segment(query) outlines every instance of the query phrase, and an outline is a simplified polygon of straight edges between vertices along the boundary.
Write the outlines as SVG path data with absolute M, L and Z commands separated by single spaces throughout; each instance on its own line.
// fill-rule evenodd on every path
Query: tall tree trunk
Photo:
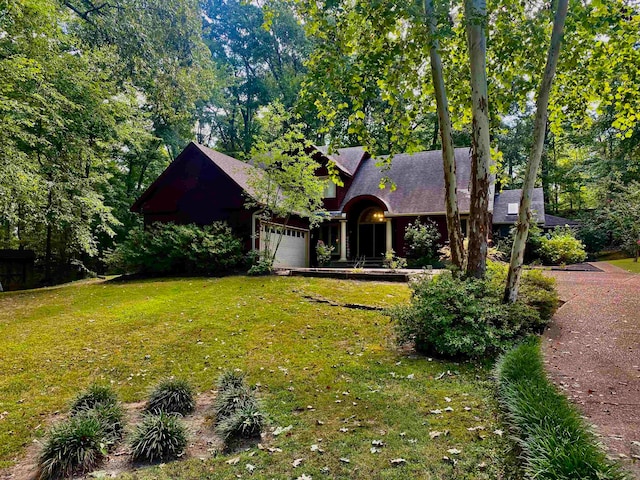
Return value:
M 536 109 L 536 114 L 534 128 L 534 140 L 524 180 L 518 218 L 505 290 L 504 295 L 504 302 L 516 302 L 526 242 L 529 230 L 531 218 L 530 208 L 533 191 L 538 169 L 541 159 L 545 136 L 548 113 L 548 105 L 551 88 L 559 56 L 563 31 L 568 7 L 568 0 L 558 0 L 557 10 L 555 15 L 550 47 L 548 53 L 547 61 L 542 81 L 539 88 Z
M 431 69 L 436 98 L 439 128 L 442 142 L 442 151 L 445 191 L 446 216 L 452 263 L 462 270 L 464 261 L 464 249 L 457 197 L 457 184 L 454 146 L 452 136 L 452 129 L 441 58 L 438 51 L 439 45 L 437 37 L 437 21 L 434 10 L 433 0 L 425 0 L 425 11 L 429 27 L 431 40 L 430 57 Z
M 486 0 L 465 0 L 465 16 L 471 75 L 472 125 L 472 149 L 471 198 L 469 228 L 469 240 L 466 275 L 476 277 L 483 278 L 486 271 L 486 259 L 488 247 L 488 239 L 490 223 L 489 210 L 490 165 L 491 161 L 487 85 L 486 64 L 486 45 L 485 26 L 487 19 Z

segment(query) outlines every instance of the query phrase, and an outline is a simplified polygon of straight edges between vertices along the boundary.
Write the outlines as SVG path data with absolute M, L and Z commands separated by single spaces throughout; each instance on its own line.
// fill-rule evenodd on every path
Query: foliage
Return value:
M 195 404 L 193 388 L 187 381 L 179 379 L 165 379 L 158 384 L 151 392 L 145 408 L 146 411 L 153 414 L 165 413 L 170 414 L 178 414 L 185 415 L 191 413 L 195 408 Z
M 547 236 L 543 236 L 539 251 L 541 259 L 548 264 L 568 264 L 583 262 L 587 257 L 584 246 L 580 240 L 576 239 L 573 230 L 568 227 L 557 227 Z
M 637 253 L 640 248 L 640 218 L 640 181 L 633 181 L 626 185 L 617 185 L 616 191 L 611 195 L 611 199 L 607 204 L 605 212 L 612 227 L 612 234 L 614 238 L 625 250 L 628 254 L 637 256 Z
M 156 275 L 171 274 L 194 274 L 217 275 L 227 273 L 239 267 L 243 261 L 241 242 L 233 234 L 230 228 L 222 221 L 201 227 L 193 224 L 187 225 L 178 225 L 171 223 L 156 223 L 146 228 L 140 227 L 133 229 L 126 240 L 111 254 L 108 260 L 112 269 L 117 272 L 137 272 Z
M 258 139 L 252 153 L 252 162 L 258 167 L 248 180 L 249 188 L 246 207 L 259 209 L 261 223 L 267 227 L 262 229 L 263 235 L 260 239 L 265 257 L 273 262 L 284 233 L 284 229 L 293 215 L 307 219 L 312 227 L 321 221 L 324 212 L 323 203 L 324 181 L 314 173 L 320 166 L 312 157 L 313 147 L 305 137 L 302 124 L 280 104 L 276 104 L 262 110 L 260 120 L 265 127 L 263 135 Z
M 86 410 L 94 409 L 99 406 L 111 406 L 117 404 L 117 396 L 113 389 L 109 386 L 93 384 L 77 396 L 72 403 L 70 409 L 73 414 Z
M 224 88 L 203 103 L 199 110 L 197 138 L 199 142 L 211 145 L 237 158 L 247 158 L 265 125 L 260 122 L 260 110 L 273 102 L 279 101 L 288 109 L 294 107 L 305 71 L 304 62 L 308 54 L 309 44 L 302 27 L 286 2 L 274 1 L 267 2 L 263 8 L 256 4 L 235 0 L 207 1 L 200 2 L 206 17 L 202 35 L 209 48 L 212 59 L 223 75 Z M 309 122 L 314 112 L 299 110 Z
M 383 259 L 383 267 L 394 270 L 399 269 L 405 268 L 407 265 L 407 260 L 404 258 L 396 256 L 394 250 L 390 250 L 386 252 L 385 251 L 385 255 Z
M 322 266 L 329 264 L 331 262 L 332 252 L 336 249 L 330 245 L 326 245 L 322 240 L 318 240 L 316 247 L 316 252 L 318 264 Z
M 576 233 L 576 238 L 582 242 L 587 253 L 592 256 L 597 254 L 610 244 L 612 240 L 610 237 L 611 228 L 608 219 L 600 212 L 587 212 L 580 217 L 580 225 Z
M 555 287 L 556 283 L 554 278 L 544 275 L 541 270 L 531 269 L 533 270 L 525 270 L 522 275 L 519 291 L 519 301 L 537 310 L 540 316 L 541 323 L 533 328 L 533 333 L 541 333 L 544 328 L 554 315 L 559 305 L 559 298 L 558 293 Z M 493 262 L 489 262 L 487 279 L 492 285 L 496 292 L 500 292 L 505 284 L 507 273 L 507 265 L 502 263 Z
M 267 255 L 263 252 L 258 252 L 251 260 L 251 264 L 247 274 L 251 276 L 258 276 L 271 274 L 273 271 L 273 258 Z
M 438 252 L 441 236 L 435 223 L 428 218 L 423 224 L 418 218 L 414 223 L 410 223 L 406 228 L 404 237 L 406 244 L 406 249 L 405 254 L 410 261 L 411 265 L 420 267 L 428 265 L 434 265 L 438 260 Z
M 248 438 L 260 434 L 264 426 L 266 419 L 256 396 L 256 391 L 248 386 L 244 374 L 229 371 L 222 374 L 217 383 L 218 391 L 214 405 L 216 433 L 226 441 L 238 438 Z
M 222 418 L 216 425 L 215 432 L 226 442 L 232 439 L 239 438 L 249 438 L 260 435 L 264 427 L 266 419 L 264 414 L 260 406 L 254 397 L 244 397 L 243 399 L 230 414 Z
M 105 450 L 109 448 L 122 438 L 124 430 L 125 424 L 124 410 L 118 402 L 113 404 L 98 404 L 87 410 L 82 410 L 76 413 L 72 413 L 72 417 L 84 417 L 96 419 L 100 423 L 102 430 L 102 440 Z
M 70 419 L 59 424 L 52 428 L 46 439 L 38 463 L 40 479 L 53 479 L 61 477 L 69 477 L 76 473 L 84 473 L 93 469 L 106 453 L 105 447 L 102 443 L 103 430 L 99 420 L 91 416 L 82 415 Z
M 134 461 L 144 461 L 150 463 L 174 459 L 183 453 L 187 445 L 187 430 L 177 416 L 163 412 L 159 414 L 149 414 L 145 416 L 142 422 L 135 430 L 130 441 L 131 453 Z
M 538 272 L 524 276 L 521 299 L 516 303 L 504 305 L 501 301 L 502 290 L 506 276 L 506 267 L 489 262 L 487 279 L 462 278 L 446 273 L 430 278 L 425 278 L 411 284 L 412 296 L 410 305 L 397 307 L 389 311 L 396 324 L 396 332 L 399 343 L 414 343 L 417 350 L 446 357 L 457 357 L 476 358 L 493 355 L 512 345 L 514 341 L 530 333 L 538 333 L 542 331 L 555 311 L 558 302 L 553 280 L 545 278 Z
M 604 451 L 597 446 L 597 440 L 582 418 L 581 414 L 547 379 L 540 350 L 539 341 L 531 339 L 505 354 L 498 362 L 496 369 L 496 376 L 498 383 L 498 395 L 507 412 L 507 418 L 516 430 L 520 445 L 523 451 L 524 471 L 527 478 L 537 478 L 553 480 L 567 480 L 577 478 L 586 478 L 615 480 L 628 478 L 615 464 L 607 459 Z
M 539 250 L 543 240 L 543 232 L 537 223 L 531 223 L 530 226 L 525 247 L 524 259 L 524 263 L 527 264 L 535 262 L 540 259 L 540 255 Z M 515 226 L 510 229 L 508 237 L 503 238 L 499 238 L 497 242 L 497 248 L 504 256 L 504 258 L 510 258 L 513 246 L 515 231 Z

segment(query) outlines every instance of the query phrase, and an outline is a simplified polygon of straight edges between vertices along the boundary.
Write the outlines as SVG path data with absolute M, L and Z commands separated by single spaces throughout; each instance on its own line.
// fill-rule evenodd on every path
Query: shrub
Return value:
M 223 440 L 227 441 L 237 438 L 249 438 L 254 437 L 260 434 L 265 424 L 265 417 L 256 399 L 252 396 L 243 396 L 241 401 L 235 404 L 235 409 L 229 414 L 221 419 L 216 425 L 215 431 Z
M 238 438 L 248 438 L 260 434 L 265 423 L 265 416 L 256 397 L 256 392 L 246 384 L 244 374 L 235 372 L 229 371 L 222 374 L 217 383 L 218 392 L 214 405 L 216 433 L 226 441 Z
M 156 415 L 152 414 L 145 415 L 141 424 L 137 427 L 132 436 L 130 444 L 132 457 L 134 461 L 156 462 L 174 459 L 183 453 L 187 445 L 187 434 L 186 429 L 177 416 L 165 413 L 161 413 Z
M 501 301 L 506 273 L 503 267 L 493 267 L 487 279 L 460 278 L 450 274 L 442 274 L 432 279 L 422 279 L 412 283 L 412 297 L 410 305 L 397 307 L 389 311 L 396 324 L 396 333 L 399 343 L 413 343 L 418 351 L 447 357 L 476 358 L 501 352 L 515 341 L 530 333 L 543 331 L 557 305 L 557 298 L 551 282 L 537 274 L 525 276 L 523 294 L 516 303 L 504 305 Z
M 70 407 L 72 414 L 85 410 L 93 409 L 99 405 L 108 406 L 117 404 L 117 397 L 112 387 L 95 384 L 93 384 L 75 398 Z
M 531 331 L 535 333 L 541 332 L 552 317 L 557 309 L 559 304 L 559 299 L 557 291 L 555 287 L 556 282 L 554 278 L 545 276 L 541 270 L 523 270 L 519 287 L 518 297 L 518 301 L 534 308 L 539 314 L 541 321 L 539 327 Z M 494 291 L 494 295 L 501 298 L 505 286 L 508 269 L 508 265 L 495 262 L 487 262 L 487 279 L 491 284 Z
M 103 432 L 101 422 L 91 416 L 82 415 L 72 418 L 52 428 L 48 435 L 39 458 L 39 474 L 41 479 L 51 479 L 70 476 L 76 473 L 85 473 L 94 468 L 106 453 L 103 443 Z
M 525 246 L 524 261 L 525 264 L 529 264 L 538 261 L 540 257 L 539 249 L 543 240 L 543 232 L 537 223 L 531 222 Z M 511 227 L 508 237 L 498 238 L 496 244 L 497 249 L 507 261 L 510 259 L 516 230 L 515 227 Z
M 411 265 L 421 267 L 431 265 L 438 264 L 438 249 L 440 246 L 439 242 L 441 237 L 436 224 L 432 220 L 428 219 L 422 224 L 418 218 L 414 223 L 410 223 L 406 228 L 404 238 L 406 243 L 405 254 L 409 260 Z
M 407 262 L 404 258 L 396 256 L 394 250 L 390 250 L 385 253 L 383 261 L 383 267 L 394 270 L 399 269 L 405 268 L 407 266 Z
M 161 413 L 174 413 L 184 415 L 192 412 L 195 408 L 195 403 L 193 390 L 189 383 L 184 380 L 176 379 L 168 379 L 160 382 L 151 392 L 147 404 L 145 408 L 147 412 L 156 414 Z
M 219 378 L 216 384 L 218 391 L 224 391 L 238 388 L 242 387 L 246 385 L 245 374 L 239 371 L 228 370 L 224 372 Z
M 108 256 L 107 262 L 111 270 L 117 273 L 132 273 L 136 272 L 153 275 L 175 274 L 202 275 L 222 274 L 239 267 L 243 264 L 242 244 L 233 234 L 230 228 L 223 222 L 217 222 L 201 227 L 193 224 L 187 225 L 178 225 L 170 223 L 156 223 L 146 228 L 140 227 L 130 231 L 127 239 Z
M 524 471 L 526 478 L 550 480 L 588 479 L 617 480 L 628 478 L 617 466 L 607 460 L 605 453 L 597 446 L 595 437 L 588 429 L 577 410 L 568 401 L 548 380 L 545 374 L 538 340 L 530 340 L 505 354 L 498 362 L 496 368 L 496 376 L 498 384 L 498 395 L 507 412 L 507 418 L 516 429 L 524 460 Z
M 256 276 L 272 274 L 273 270 L 273 259 L 267 257 L 261 252 L 254 257 L 254 261 L 248 271 L 248 275 Z
M 80 411 L 73 416 L 78 417 L 86 417 L 95 419 L 100 423 L 102 430 L 102 435 L 103 443 L 109 447 L 113 445 L 122 438 L 125 424 L 124 416 L 124 412 L 121 406 L 117 404 L 98 404 L 91 409 Z
M 567 227 L 558 227 L 547 237 L 542 237 L 542 241 L 539 250 L 542 260 L 547 263 L 556 265 L 578 263 L 584 261 L 587 257 L 584 246 L 581 241 L 576 239 L 572 230 Z
M 316 253 L 318 265 L 323 266 L 329 264 L 331 260 L 332 252 L 336 249 L 332 246 L 327 246 L 322 240 L 318 240 L 316 248 Z

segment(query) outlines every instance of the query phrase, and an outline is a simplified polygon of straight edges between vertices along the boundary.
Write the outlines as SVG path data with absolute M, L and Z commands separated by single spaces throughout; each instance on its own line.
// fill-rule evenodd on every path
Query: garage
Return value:
M 308 254 L 309 230 L 293 227 L 286 227 L 271 225 L 270 227 L 271 242 L 276 243 L 281 230 L 283 235 L 274 260 L 274 267 L 278 268 L 289 267 L 308 267 Z M 260 238 L 265 238 L 266 234 L 265 227 L 263 223 L 260 230 Z M 264 250 L 264 242 L 260 242 L 260 250 Z

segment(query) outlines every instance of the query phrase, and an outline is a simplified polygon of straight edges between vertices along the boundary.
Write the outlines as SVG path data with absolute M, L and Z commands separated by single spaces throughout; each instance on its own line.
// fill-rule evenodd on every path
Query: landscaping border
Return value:
M 603 479 L 620 480 L 630 478 L 628 474 L 607 458 L 604 450 L 600 447 L 594 434 L 583 420 L 579 412 L 555 387 L 547 378 L 544 368 L 539 339 L 530 338 L 502 356 L 497 362 L 495 371 L 499 398 L 506 411 L 506 420 L 514 429 L 517 441 L 522 450 L 523 470 L 527 478 L 544 479 Z

